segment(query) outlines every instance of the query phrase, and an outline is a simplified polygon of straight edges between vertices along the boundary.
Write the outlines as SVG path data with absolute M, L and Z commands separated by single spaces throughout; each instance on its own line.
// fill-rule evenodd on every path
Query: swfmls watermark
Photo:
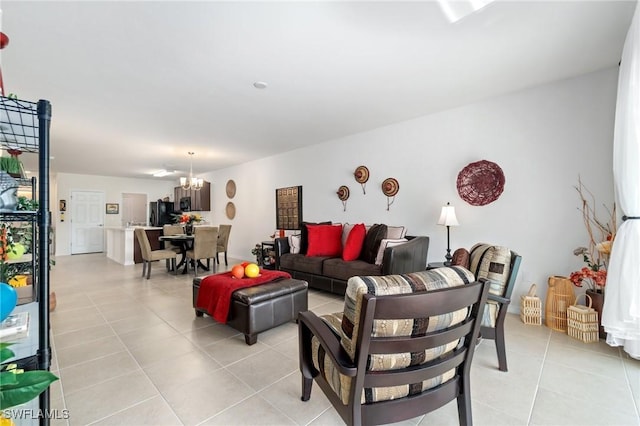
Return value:
M 6 418 L 15 420 L 30 419 L 38 419 L 45 418 L 58 420 L 63 419 L 70 419 L 70 414 L 68 409 L 49 409 L 45 410 L 39 409 L 6 409 L 2 411 L 2 415 Z

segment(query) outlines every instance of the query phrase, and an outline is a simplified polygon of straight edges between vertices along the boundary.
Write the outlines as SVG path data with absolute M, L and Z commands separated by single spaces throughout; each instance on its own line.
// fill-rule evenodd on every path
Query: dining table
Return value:
M 190 235 L 186 234 L 176 234 L 172 235 L 163 235 L 158 238 L 162 242 L 169 242 L 174 245 L 180 248 L 181 258 L 179 262 L 176 266 L 176 269 L 180 269 L 184 265 L 183 274 L 187 274 L 189 262 L 187 262 L 186 253 L 193 246 L 194 238 L 195 238 L 193 234 Z M 209 268 L 205 265 L 198 259 L 198 266 L 204 270 L 209 271 Z

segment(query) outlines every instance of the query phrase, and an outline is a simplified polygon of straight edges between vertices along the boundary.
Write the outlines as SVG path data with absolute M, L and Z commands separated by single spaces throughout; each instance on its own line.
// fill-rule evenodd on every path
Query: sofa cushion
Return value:
M 327 277 L 346 281 L 353 276 L 366 275 L 382 275 L 382 269 L 381 265 L 377 265 L 360 260 L 349 261 L 345 261 L 340 258 L 331 258 L 324 261 L 322 268 L 323 275 Z
M 306 254 L 308 256 L 340 256 L 342 251 L 341 237 L 342 233 L 342 225 L 326 225 L 308 226 L 308 246 Z
M 398 239 L 385 239 L 381 240 L 379 248 L 374 263 L 377 265 L 382 265 L 384 254 L 385 249 L 388 247 L 393 247 L 408 242 L 407 238 L 400 238 Z
M 342 242 L 342 246 L 345 247 L 348 236 L 351 231 L 356 224 L 344 223 L 343 224 Z M 365 228 L 365 232 L 366 234 L 366 230 Z
M 403 226 L 387 226 L 387 232 L 385 238 L 386 239 L 398 239 L 405 238 L 406 234 L 406 228 Z
M 300 253 L 301 235 L 299 234 L 295 234 L 288 236 L 289 250 L 290 254 L 296 254 Z
M 280 269 L 289 270 L 302 272 L 319 275 L 322 275 L 323 262 L 330 257 L 315 256 L 311 257 L 301 254 L 295 254 L 287 253 L 280 256 Z
M 345 243 L 343 244 L 342 259 L 346 261 L 352 261 L 358 259 L 360 253 L 366 236 L 366 229 L 364 224 L 355 224 L 351 229 Z
M 314 223 L 312 222 L 302 222 L 301 227 L 301 232 L 300 253 L 305 255 L 308 247 L 308 230 L 307 226 L 324 225 L 331 224 L 331 221 L 325 221 L 323 222 Z
M 360 259 L 366 262 L 374 264 L 375 260 L 380 243 L 385 237 L 387 232 L 387 226 L 383 224 L 374 224 L 368 231 L 366 235 L 360 255 Z

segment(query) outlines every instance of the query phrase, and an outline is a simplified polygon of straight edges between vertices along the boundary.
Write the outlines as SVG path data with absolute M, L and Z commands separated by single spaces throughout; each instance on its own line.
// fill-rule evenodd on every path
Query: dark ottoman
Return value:
M 307 291 L 308 285 L 306 281 L 294 279 L 284 279 L 277 281 L 240 289 L 233 292 L 231 303 L 227 320 L 227 324 L 245 335 L 245 340 L 248 345 L 256 344 L 258 332 L 259 333 L 293 320 L 297 320 L 298 312 L 308 310 Z M 196 277 L 193 281 L 193 306 L 198 317 L 207 312 L 196 307 L 199 289 L 202 278 Z

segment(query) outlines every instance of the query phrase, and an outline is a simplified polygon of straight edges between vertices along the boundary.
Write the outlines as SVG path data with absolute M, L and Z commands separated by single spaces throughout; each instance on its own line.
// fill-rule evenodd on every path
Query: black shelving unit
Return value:
M 37 312 L 37 329 L 30 325 L 30 333 L 37 333 L 37 348 L 34 352 L 11 362 L 15 362 L 27 369 L 49 370 L 51 362 L 49 311 L 49 267 L 50 263 L 49 232 L 51 224 L 49 186 L 50 186 L 49 176 L 51 105 L 46 99 L 33 102 L 4 97 L 0 96 L 0 146 L 4 149 L 19 149 L 21 152 L 38 153 L 38 171 L 39 177 L 36 191 L 36 181 L 32 179 L 33 190 L 32 194 L 38 201 L 38 212 L 21 211 L 8 212 L 0 212 L 0 222 L 30 222 L 35 232 L 32 237 L 33 298 L 32 306 L 26 306 L 31 310 Z M 48 413 L 50 409 L 49 389 L 39 396 L 39 409 L 44 413 Z M 50 425 L 48 416 L 39 416 L 39 425 Z

